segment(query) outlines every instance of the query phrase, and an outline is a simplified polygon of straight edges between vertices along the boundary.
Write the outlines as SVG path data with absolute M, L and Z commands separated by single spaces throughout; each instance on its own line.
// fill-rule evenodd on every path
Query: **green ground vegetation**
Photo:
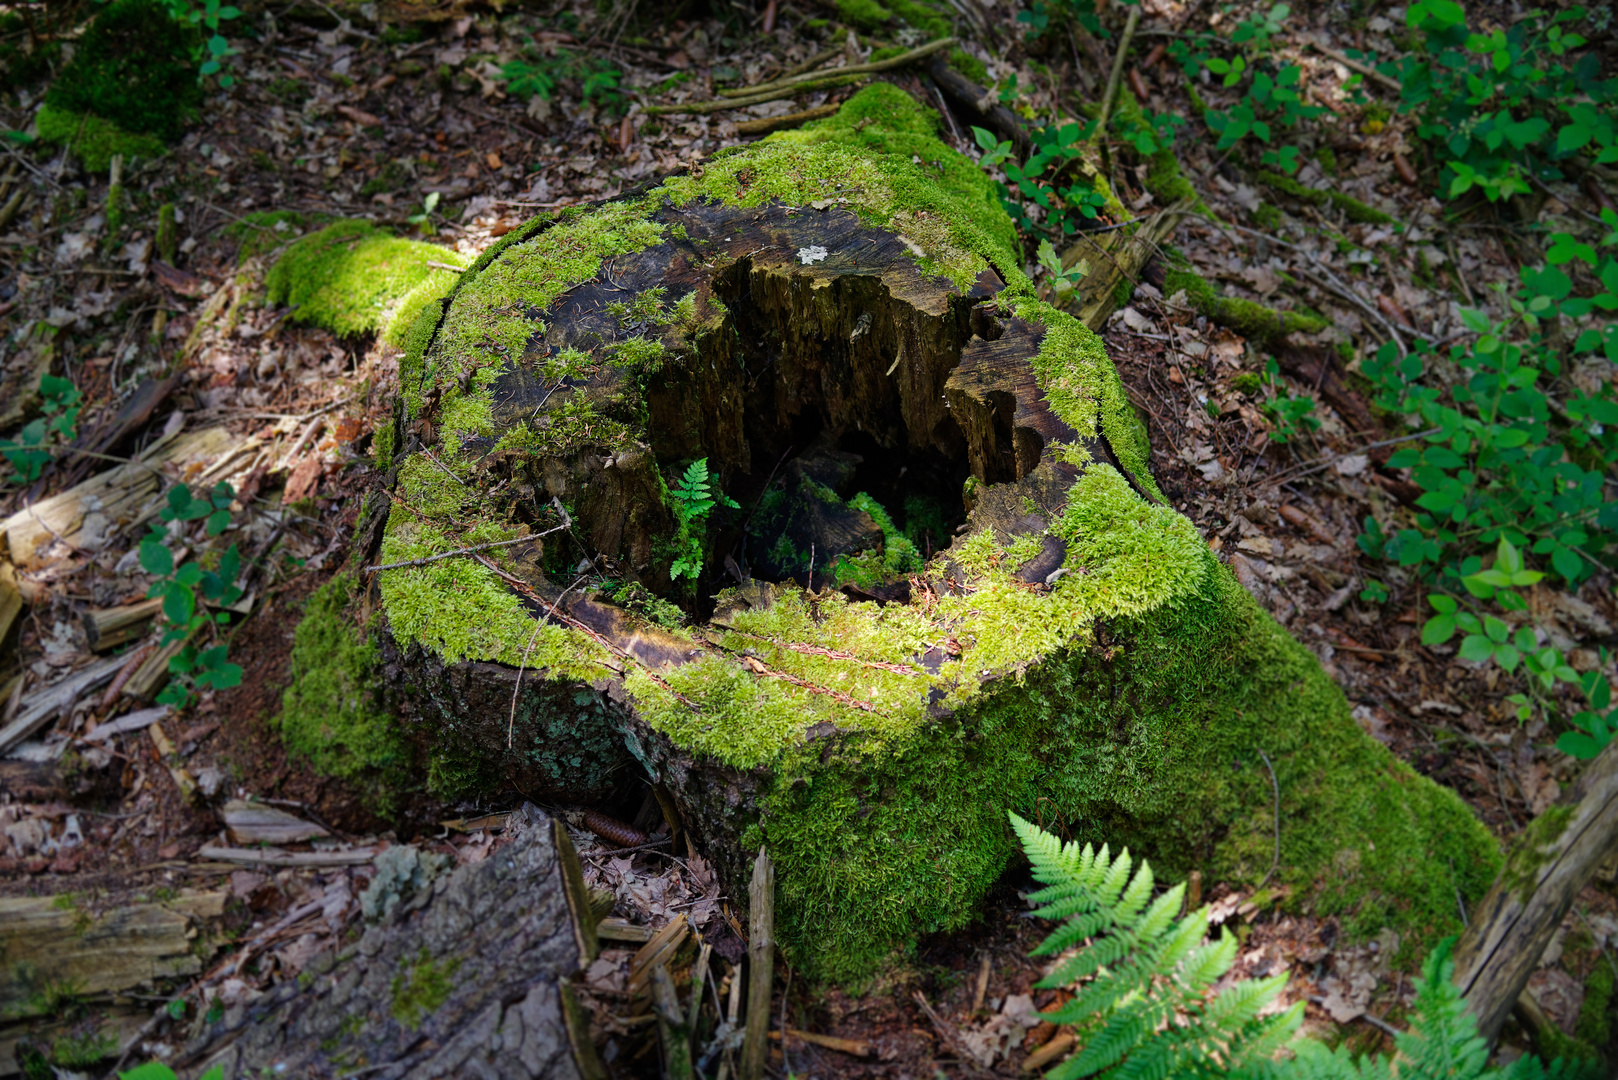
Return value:
M 290 245 L 272 267 L 266 281 L 266 301 L 295 307 L 295 319 L 324 327 L 344 336 L 381 332 L 387 341 L 402 342 L 404 330 L 422 309 L 452 289 L 458 274 L 427 263 L 462 266 L 468 261 L 451 249 L 401 238 L 362 220 L 339 221 Z
M 72 145 L 91 171 L 102 171 L 113 154 L 150 157 L 162 152 L 163 144 L 174 141 L 197 112 L 202 100 L 196 56 L 199 41 L 196 29 L 174 19 L 162 0 L 116 0 L 100 12 L 76 44 L 72 58 L 46 94 L 46 107 L 39 118 L 39 133 L 44 140 Z
M 291 656 L 291 683 L 283 695 L 279 726 L 289 752 L 306 760 L 319 772 L 342 779 L 362 792 L 370 809 L 384 817 L 396 810 L 398 794 L 411 786 L 412 751 L 384 704 L 378 669 L 378 649 L 364 628 L 354 624 L 355 575 L 343 572 L 312 593 L 297 629 Z

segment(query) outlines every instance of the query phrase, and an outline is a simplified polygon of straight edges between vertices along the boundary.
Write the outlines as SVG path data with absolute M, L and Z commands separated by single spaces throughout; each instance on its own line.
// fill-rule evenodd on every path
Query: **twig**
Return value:
M 422 452 L 430 462 L 463 487 L 467 486 L 466 482 L 457 476 L 445 465 L 429 450 L 422 449 Z
M 514 688 L 508 724 L 508 750 L 513 749 L 515 715 L 519 698 L 521 686 L 528 658 L 539 631 L 544 623 L 544 619 L 538 619 L 523 654 Z M 586 574 L 580 576 L 562 591 L 553 605 L 553 610 L 559 608 L 562 600 L 572 588 L 590 576 Z M 567 527 L 563 525 L 557 527 L 558 529 Z
M 813 90 L 831 89 L 861 80 L 864 74 L 828 76 L 815 80 L 793 85 L 743 98 L 721 99 L 648 107 L 643 110 L 643 115 L 689 114 L 697 115 L 746 107 L 796 95 Z
M 741 1080 L 762 1080 L 765 1070 L 775 943 L 774 895 L 775 891 L 775 868 L 762 846 L 754 863 L 749 895 L 748 990 L 746 1029 L 739 1072 Z
M 535 540 L 570 527 L 571 522 L 563 510 L 564 522 L 542 532 L 504 540 L 466 547 L 443 553 L 411 560 L 365 567 L 365 573 L 371 573 L 389 569 L 418 567 L 442 560 Z
M 1443 428 L 1433 428 L 1419 432 L 1380 441 L 1319 459 L 1308 467 L 1297 471 L 1288 471 L 1276 474 L 1261 481 L 1261 485 L 1275 484 L 1295 480 L 1326 468 L 1345 458 L 1377 449 L 1426 437 L 1439 432 Z
M 1126 57 L 1139 22 L 1141 7 L 1137 4 L 1131 7 L 1115 55 L 1113 64 L 1105 90 L 1093 139 L 1097 139 L 1105 132 L 1121 79 Z
M 1267 767 L 1271 776 L 1274 793 L 1274 853 L 1271 867 L 1259 884 L 1257 888 L 1262 889 L 1279 868 L 1280 856 L 1280 819 L 1281 811 L 1279 785 L 1273 766 L 1263 748 L 1257 748 Z
M 735 99 L 751 97 L 764 92 L 815 81 L 831 76 L 841 76 L 876 73 L 904 65 L 956 44 L 954 37 L 946 37 L 928 43 L 893 57 L 884 60 L 782 77 L 774 81 L 718 92 L 720 97 Z
M 440 269 L 457 273 L 464 273 L 466 268 L 447 263 L 429 260 L 422 264 L 428 267 Z
M 1388 76 L 1363 62 L 1352 59 L 1342 52 L 1328 47 L 1312 39 L 1305 39 L 1304 44 L 1313 48 L 1324 55 L 1343 64 L 1350 69 L 1397 92 L 1402 92 L 1403 87 L 1400 81 Z

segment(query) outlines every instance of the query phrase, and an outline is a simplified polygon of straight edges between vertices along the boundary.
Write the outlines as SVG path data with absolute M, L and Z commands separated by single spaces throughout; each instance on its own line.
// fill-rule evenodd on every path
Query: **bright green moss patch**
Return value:
M 454 285 L 456 273 L 426 265 L 431 262 L 463 267 L 467 260 L 451 249 L 396 237 L 365 221 L 341 221 L 295 242 L 279 257 L 266 279 L 267 302 L 294 306 L 296 320 L 324 327 L 344 336 L 380 331 L 404 305 L 418 287 L 441 294 Z M 436 295 L 411 306 L 419 313 Z M 404 340 L 400 329 L 395 340 Z
M 1341 210 L 1350 221 L 1371 224 L 1394 224 L 1397 220 L 1390 215 L 1336 190 L 1326 190 L 1310 188 L 1289 177 L 1260 169 L 1256 176 L 1262 183 L 1297 200 L 1318 206 L 1331 205 Z
M 195 50 L 201 44 L 197 27 L 175 18 L 164 0 L 116 0 L 101 10 L 75 44 L 72 58 L 46 93 L 49 107 L 63 112 L 98 116 L 125 132 L 166 141 L 175 140 L 203 102 Z
M 280 725 L 284 742 L 291 754 L 306 759 L 319 772 L 347 782 L 363 791 L 370 810 L 385 817 L 396 808 L 396 795 L 410 784 L 411 753 L 391 714 L 383 707 L 376 647 L 363 628 L 354 625 L 350 607 L 356 581 L 352 574 L 340 574 L 312 594 L 296 630 L 291 658 L 291 683 L 283 695 Z
M 41 108 L 36 116 L 39 137 L 46 142 L 67 147 L 77 154 L 87 170 L 94 173 L 108 171 L 112 156 L 123 155 L 127 162 L 136 159 L 153 160 L 166 152 L 166 145 L 156 136 L 132 134 L 121 129 L 115 124 L 98 116 L 70 112 L 47 104 Z
M 1018 317 L 1046 325 L 1047 331 L 1032 365 L 1053 411 L 1079 432 L 1095 430 L 1098 424 L 1119 460 L 1148 491 L 1160 498 L 1149 469 L 1150 447 L 1145 428 L 1131 406 L 1122 383 L 1099 337 L 1077 320 L 1043 302 L 1029 300 L 1017 306 Z

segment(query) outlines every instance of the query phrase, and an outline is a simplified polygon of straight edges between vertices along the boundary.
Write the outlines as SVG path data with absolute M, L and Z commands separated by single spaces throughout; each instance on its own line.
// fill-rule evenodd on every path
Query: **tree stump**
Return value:
M 219 1064 L 227 1076 L 285 1075 L 310 1078 L 362 1075 L 392 1079 L 458 1076 L 505 1080 L 599 1080 L 606 1077 L 567 979 L 595 954 L 595 928 L 566 829 L 531 806 L 512 818 L 519 836 L 475 865 L 461 867 L 390 903 L 354 946 L 335 958 L 316 963 L 316 978 L 285 981 L 249 1006 L 234 1009 L 185 1050 L 196 1076 Z
M 1457 798 L 1402 765 L 1360 731 L 1319 663 L 1250 599 L 1153 482 L 1145 433 L 1098 337 L 1040 300 L 1021 270 L 1015 233 L 984 173 L 936 138 L 937 117 L 891 85 L 876 84 L 829 119 L 719 157 L 640 192 L 529 223 L 489 250 L 409 332 L 395 427 L 378 439 L 397 454 L 369 592 L 391 701 L 428 752 L 428 781 L 440 794 L 600 798 L 631 768 L 662 782 L 741 903 L 753 854 L 766 842 L 778 869 L 778 935 L 789 960 L 815 977 L 855 978 L 923 931 L 962 925 L 1013 855 L 1008 808 L 1073 835 L 1134 845 L 1172 869 L 1257 881 L 1277 858 L 1298 902 L 1344 916 L 1355 934 L 1392 924 L 1432 936 L 1455 920 L 1455 895 L 1480 896 L 1499 861 L 1490 838 Z M 1274 762 L 1280 806 L 1260 751 Z

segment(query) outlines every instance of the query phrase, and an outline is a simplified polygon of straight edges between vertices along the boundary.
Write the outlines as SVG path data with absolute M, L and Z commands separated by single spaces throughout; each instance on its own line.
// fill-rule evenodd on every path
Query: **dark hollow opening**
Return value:
M 908 575 L 949 542 L 967 516 L 963 490 L 972 472 L 965 435 L 953 416 L 944 385 L 971 333 L 970 304 L 958 300 L 939 316 L 922 312 L 894 296 L 878 277 L 848 276 L 815 285 L 807 277 L 757 270 L 745 259 L 715 275 L 713 295 L 729 309 L 724 327 L 701 338 L 693 363 L 648 388 L 655 452 L 669 477 L 698 457 L 706 457 L 717 488 L 740 506 L 715 510 L 707 522 L 705 567 L 694 596 L 674 594 L 700 620 L 712 615 L 714 593 L 749 578 L 835 588 L 861 599 L 896 600 L 908 595 Z M 659 438 L 661 425 L 684 435 Z M 702 403 L 700 420 L 691 420 L 695 400 Z

